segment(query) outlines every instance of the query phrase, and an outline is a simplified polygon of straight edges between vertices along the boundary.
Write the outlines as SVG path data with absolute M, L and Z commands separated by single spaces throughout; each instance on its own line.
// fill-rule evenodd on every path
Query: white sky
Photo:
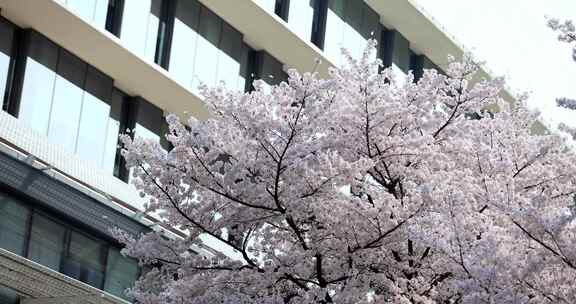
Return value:
M 415 0 L 451 34 L 479 59 L 486 62 L 486 66 L 496 75 L 505 76 L 513 92 L 530 92 L 530 97 L 528 102 L 530 106 L 540 109 L 546 121 L 554 123 L 561 121 L 576 127 L 576 112 L 555 108 L 555 98 L 564 96 L 576 98 L 576 62 L 572 61 L 571 50 L 568 45 L 562 44 L 556 40 L 557 35 L 546 26 L 546 16 L 564 19 L 568 18 L 576 21 L 576 0 Z

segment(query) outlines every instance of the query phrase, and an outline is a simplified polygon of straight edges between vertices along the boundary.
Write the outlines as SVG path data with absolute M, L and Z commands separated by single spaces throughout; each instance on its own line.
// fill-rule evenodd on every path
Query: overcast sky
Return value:
M 562 121 L 576 127 L 576 113 L 556 108 L 554 101 L 556 97 L 566 96 L 576 98 L 576 62 L 572 61 L 569 47 L 558 42 L 554 33 L 546 27 L 546 16 L 571 19 L 576 21 L 576 0 L 415 0 L 440 24 L 479 59 L 484 61 L 493 74 L 505 76 L 513 92 L 530 92 L 529 105 L 540 109 L 547 121 L 552 123 Z

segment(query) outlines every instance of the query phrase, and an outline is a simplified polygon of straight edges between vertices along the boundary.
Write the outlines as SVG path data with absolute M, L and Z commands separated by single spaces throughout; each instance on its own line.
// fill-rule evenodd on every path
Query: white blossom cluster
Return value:
M 538 117 L 521 104 L 511 106 L 499 98 L 502 79 L 471 81 L 479 68 L 469 57 L 460 62 L 452 60 L 444 73 L 428 69 L 416 83 L 411 75 L 399 82 L 389 69 L 378 72 L 382 62 L 372 59 L 376 44 L 371 43 L 360 59 L 349 58 L 347 67 L 332 70 L 329 79 L 320 79 L 314 74 L 290 71 L 288 81 L 265 90 L 259 86 L 251 93 L 230 92 L 222 87 L 203 88 L 204 99 L 213 116 L 203 122 L 192 118 L 183 123 L 175 116 L 168 117 L 169 131 L 167 138 L 173 147 L 168 153 L 153 142 L 123 136 L 123 154 L 134 175 L 136 186 L 148 200 L 147 211 L 159 214 L 165 224 L 186 232 L 187 238 L 169 240 L 154 232 L 135 237 L 116 230 L 116 235 L 126 246 L 124 253 L 139 259 L 149 270 L 129 293 L 142 304 L 225 303 L 416 303 L 423 304 L 442 303 L 576 303 L 576 227 L 575 223 L 576 157 L 558 135 L 531 135 L 530 128 Z M 209 236 L 239 254 L 239 260 L 222 255 L 210 259 L 189 252 L 201 235 Z

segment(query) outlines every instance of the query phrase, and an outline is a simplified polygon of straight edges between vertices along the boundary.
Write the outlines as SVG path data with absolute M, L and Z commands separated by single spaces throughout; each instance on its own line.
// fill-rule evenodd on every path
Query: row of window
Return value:
M 380 22 L 380 15 L 373 10 L 362 0 L 253 0 L 269 12 L 277 15 L 285 21 L 291 29 L 303 39 L 313 43 L 323 50 L 326 56 L 338 65 L 344 64 L 340 48 L 346 48 L 356 58 L 360 57 L 368 39 L 376 39 L 380 46 L 378 57 L 383 60 L 385 66 L 392 67 L 397 75 L 404 75 L 413 69 L 416 79 L 420 78 L 424 69 L 440 69 L 423 55 L 417 55 L 410 48 L 410 43 L 399 32 L 386 29 Z
M 0 192 L 0 247 L 25 257 L 33 261 L 95 287 L 106 291 L 118 296 L 126 298 L 124 291 L 133 284 L 140 274 L 140 269 L 136 261 L 121 255 L 120 248 L 103 239 L 81 230 L 42 210 L 38 209 L 11 195 Z
M 128 128 L 135 128 L 138 135 L 161 140 L 166 129 L 162 110 L 141 99 L 127 96 L 115 88 L 112 79 L 36 32 L 20 29 L 4 19 L 0 19 L 0 92 L 4 97 L 4 108 L 56 144 L 107 171 L 121 177 L 127 176 L 118 156 L 117 145 L 118 133 Z M 264 51 L 255 51 L 243 42 L 243 35 L 196 0 L 59 0 L 78 15 L 99 26 L 116 31 L 124 43 L 135 52 L 166 67 L 176 80 L 193 90 L 202 82 L 213 85 L 220 81 L 239 90 L 249 90 L 253 79 L 262 79 L 271 84 L 276 84 L 286 79 L 283 64 Z M 360 41 L 373 37 L 381 37 L 380 54 L 386 64 L 404 73 L 412 68 L 419 78 L 422 67 L 431 67 L 430 61 L 411 52 L 408 41 L 398 32 L 382 30 L 377 14 L 362 1 L 336 0 L 287 1 L 283 0 L 266 1 L 256 0 L 269 6 L 274 3 L 274 11 L 294 26 L 302 26 L 301 21 L 313 18 L 305 30 L 297 30 L 301 34 L 309 31 L 310 39 L 315 40 L 313 29 L 322 23 L 326 34 L 319 38 L 328 56 L 337 56 L 340 46 L 349 47 L 354 54 L 360 52 L 364 44 Z
M 276 71 L 274 65 L 283 66 L 277 60 L 269 67 L 263 67 L 270 70 L 275 74 L 258 74 L 250 58 L 252 50 L 243 41 L 243 35 L 196 0 L 60 0 L 80 16 L 98 26 L 106 28 L 119 36 L 126 46 L 142 56 L 156 62 L 169 70 L 176 80 L 195 92 L 201 82 L 212 86 L 223 80 L 229 88 L 240 89 L 250 89 L 250 75 L 263 79 L 267 82 L 274 82 L 285 78 L 283 71 Z M 420 67 L 421 55 L 414 55 L 410 48 L 410 44 L 399 32 L 388 30 L 380 24 L 379 15 L 361 0 L 253 0 L 266 10 L 284 19 L 290 28 L 303 39 L 315 43 L 335 64 L 343 64 L 341 48 L 347 48 L 353 56 L 360 56 L 367 40 L 371 38 L 378 40 L 381 47 L 379 55 L 387 66 L 392 66 L 396 73 L 405 74 L 414 67 Z M 120 23 L 118 30 L 114 28 L 113 23 Z M 422 70 L 414 70 L 415 74 L 421 75 Z M 108 16 L 106 23 L 101 19 L 104 15 Z M 438 68 L 432 64 L 429 68 Z
M 243 42 L 243 35 L 196 0 L 60 0 L 80 16 L 99 27 L 104 27 L 120 37 L 122 43 L 137 54 L 166 68 L 178 82 L 196 92 L 200 83 L 214 85 L 222 81 L 231 89 L 250 89 L 251 75 L 269 82 L 273 79 L 282 79 L 286 77 L 282 71 L 276 75 L 258 75 L 254 70 L 250 60 L 251 48 Z M 326 56 L 338 65 L 343 63 L 341 48 L 347 48 L 353 56 L 359 57 L 369 38 L 378 40 L 383 49 L 379 55 L 388 66 L 392 66 L 398 73 L 406 74 L 411 67 L 411 52 L 409 42 L 398 32 L 388 30 L 380 24 L 380 16 L 362 0 L 253 0 L 263 8 L 285 20 L 289 28 L 302 38 L 315 44 L 324 51 Z
M 155 62 L 168 70 L 175 80 L 196 93 L 200 84 L 215 85 L 223 81 L 228 88 L 240 90 L 249 89 L 247 81 L 254 73 L 249 68 L 251 48 L 243 42 L 243 35 L 226 22 L 196 0 L 177 1 L 171 0 L 58 0 L 79 16 L 98 27 L 105 28 L 119 36 L 123 44 L 130 50 L 151 62 Z M 284 74 L 274 75 L 285 79 Z M 116 28 L 113 24 L 120 24 Z
M 142 98 L 129 96 L 115 87 L 112 79 L 35 31 L 20 29 L 5 19 L 0 18 L 0 96 L 4 97 L 3 110 L 7 111 L 53 143 L 102 169 L 126 180 L 128 175 L 122 163 L 117 146 L 119 133 L 127 129 L 133 129 L 136 135 L 158 141 L 166 145 L 164 135 L 167 129 L 163 111 Z

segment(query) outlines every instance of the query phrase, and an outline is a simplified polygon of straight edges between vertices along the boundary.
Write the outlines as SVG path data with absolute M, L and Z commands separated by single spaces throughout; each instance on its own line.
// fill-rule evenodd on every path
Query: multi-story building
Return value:
M 0 96 L 3 101 L 0 117 L 0 303 L 122 303 L 127 300 L 122 291 L 133 283 L 141 271 L 136 262 L 120 254 L 120 246 L 111 236 L 110 227 L 119 227 L 135 234 L 159 228 L 170 237 L 178 237 L 179 232 L 156 224 L 155 219 L 142 213 L 143 202 L 128 183 L 129 177 L 118 151 L 118 135 L 126 129 L 135 129 L 135 134 L 163 142 L 165 129 L 164 114 L 171 113 L 205 118 L 209 115 L 198 94 L 198 83 L 214 85 L 221 81 L 238 90 L 250 90 L 254 78 L 274 85 L 285 80 L 287 67 L 309 72 L 315 68 L 321 76 L 342 62 L 340 48 L 345 47 L 358 56 L 369 38 L 379 40 L 379 57 L 399 73 L 413 72 L 418 77 L 424 68 L 444 68 L 449 54 L 460 56 L 463 50 L 416 5 L 409 0 L 0 0 Z M 211 254 L 212 249 L 198 247 L 198 253 Z M 315 59 L 323 62 L 316 68 Z

